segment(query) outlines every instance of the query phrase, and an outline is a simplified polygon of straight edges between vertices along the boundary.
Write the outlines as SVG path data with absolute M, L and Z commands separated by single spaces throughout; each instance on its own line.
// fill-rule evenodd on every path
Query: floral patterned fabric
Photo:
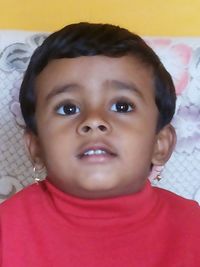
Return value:
M 174 152 L 171 158 L 162 171 L 162 179 L 159 181 L 151 178 L 153 185 L 167 189 L 187 198 L 194 199 L 200 203 L 200 38 L 189 38 L 145 37 L 146 42 L 152 47 L 159 56 L 166 68 L 172 75 L 176 87 L 177 97 L 177 106 L 173 124 L 177 132 L 177 144 Z M 23 131 L 22 127 L 24 124 L 20 111 L 18 99 L 19 89 L 25 69 L 34 50 L 46 38 L 47 34 L 27 31 L 2 31 L 0 33 L 0 202 L 1 202 L 26 186 L 32 183 L 33 169 L 25 151 L 23 140 Z M 156 173 L 156 169 L 151 176 Z

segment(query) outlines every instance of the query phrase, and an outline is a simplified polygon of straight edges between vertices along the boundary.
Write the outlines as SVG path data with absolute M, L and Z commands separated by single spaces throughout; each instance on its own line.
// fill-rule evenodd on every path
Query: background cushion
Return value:
M 162 171 L 162 179 L 158 181 L 152 178 L 156 175 L 158 169 L 154 170 L 150 178 L 153 185 L 165 188 L 187 198 L 194 199 L 200 202 L 200 38 L 196 38 L 186 37 L 182 38 L 156 37 L 144 37 L 146 41 L 156 52 L 165 66 L 172 76 L 176 87 L 177 97 L 177 103 L 176 114 L 172 123 L 176 128 L 178 140 L 175 150 L 171 158 Z M 37 46 L 41 44 L 48 33 L 42 33 L 26 31 L 9 31 L 5 30 L 0 32 L 0 202 L 33 182 L 33 168 L 26 154 L 23 139 L 23 127 L 24 123 L 20 111 L 18 99 L 19 89 L 23 75 L 29 61 L 31 55 Z

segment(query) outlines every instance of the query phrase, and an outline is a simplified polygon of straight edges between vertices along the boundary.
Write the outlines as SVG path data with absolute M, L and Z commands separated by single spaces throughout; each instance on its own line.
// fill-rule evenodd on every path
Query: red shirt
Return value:
M 165 190 L 152 187 L 148 181 L 142 191 L 132 195 L 100 200 L 86 200 L 67 195 L 60 191 L 46 180 L 38 185 L 34 184 L 18 193 L 0 205 L 0 267 L 7 267 L 91 267 L 174 267 L 200 267 L 200 209 L 197 203 L 183 198 Z

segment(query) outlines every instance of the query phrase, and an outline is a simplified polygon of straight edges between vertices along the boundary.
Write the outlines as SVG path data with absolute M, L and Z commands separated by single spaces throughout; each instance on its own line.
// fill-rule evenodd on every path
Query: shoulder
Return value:
M 10 214 L 14 211 L 16 212 L 21 210 L 30 208 L 30 205 L 38 202 L 41 197 L 42 185 L 33 184 L 23 189 L 5 201 L 0 205 L 0 216 L 7 214 L 5 213 L 10 213 Z
M 164 201 L 166 204 L 175 210 L 182 208 L 184 208 L 185 209 L 181 211 L 183 212 L 195 212 L 200 215 L 200 207 L 198 203 L 198 202 L 195 201 L 190 199 L 187 199 L 177 194 L 161 188 L 155 187 L 153 187 L 153 190 L 155 190 L 160 200 Z
M 185 255 L 188 255 L 188 251 L 191 258 L 192 256 L 194 261 L 196 256 L 199 259 L 200 230 L 200 206 L 196 201 L 185 198 L 176 194 L 163 189 L 155 188 L 154 189 L 157 194 L 159 205 L 159 214 L 162 221 L 165 226 L 164 231 L 166 233 L 167 237 L 173 239 L 172 248 L 176 243 L 184 251 Z
M 169 221 L 173 222 L 180 227 L 183 225 L 186 227 L 193 227 L 193 231 L 194 230 L 198 228 L 200 231 L 200 207 L 198 203 L 196 201 L 188 199 L 185 198 L 169 191 L 160 188 L 154 187 L 154 189 L 158 196 L 158 200 L 160 204 L 160 207 L 169 219 Z

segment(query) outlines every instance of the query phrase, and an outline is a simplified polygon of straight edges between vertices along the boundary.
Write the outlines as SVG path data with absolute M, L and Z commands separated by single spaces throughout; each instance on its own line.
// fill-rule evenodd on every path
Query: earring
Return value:
M 163 165 L 162 167 L 160 167 L 157 169 L 155 169 L 156 175 L 154 179 L 155 180 L 157 180 L 159 182 L 162 178 L 162 174 L 164 167 Z
M 34 166 L 33 169 L 33 179 L 37 185 L 40 181 L 41 181 L 41 179 L 38 174 L 37 171 L 36 166 Z

